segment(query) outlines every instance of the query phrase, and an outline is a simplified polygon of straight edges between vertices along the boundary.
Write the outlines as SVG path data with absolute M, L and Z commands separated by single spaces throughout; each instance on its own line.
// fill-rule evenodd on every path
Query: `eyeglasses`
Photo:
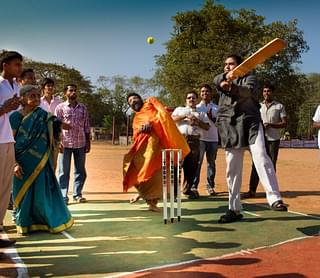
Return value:
M 188 97 L 186 98 L 188 99 L 196 99 L 196 97 L 190 96 Z

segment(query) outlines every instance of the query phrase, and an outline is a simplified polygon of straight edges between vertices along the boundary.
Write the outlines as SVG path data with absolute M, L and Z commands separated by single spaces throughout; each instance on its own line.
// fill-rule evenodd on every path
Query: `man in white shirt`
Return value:
M 62 101 L 60 98 L 54 95 L 55 91 L 55 86 L 54 81 L 50 78 L 44 78 L 41 82 L 41 88 L 42 94 L 40 106 L 44 110 L 53 114 L 55 113 L 55 109 Z
M 318 146 L 320 149 L 320 104 L 317 108 L 315 113 L 313 117 L 313 127 L 318 129 Z
M 200 139 L 200 149 L 199 162 L 197 172 L 192 186 L 192 190 L 195 194 L 199 195 L 198 191 L 198 187 L 200 179 L 201 167 L 203 162 L 204 154 L 206 154 L 207 164 L 207 191 L 209 196 L 212 196 L 216 194 L 214 189 L 215 183 L 215 175 L 216 171 L 215 162 L 217 153 L 218 143 L 218 132 L 215 124 L 218 106 L 212 102 L 212 90 L 211 86 L 207 84 L 200 85 L 200 91 L 201 101 L 196 107 L 198 112 L 206 113 L 208 117 L 209 121 L 210 128 L 207 130 L 203 130 Z
M 191 91 L 186 94 L 186 107 L 177 107 L 173 112 L 171 116 L 175 122 L 180 132 L 184 135 L 191 150 L 189 154 L 185 158 L 183 164 L 184 177 L 183 186 L 183 193 L 192 199 L 198 198 L 199 196 L 191 190 L 195 176 L 197 171 L 200 151 L 200 136 L 203 130 L 208 130 L 210 126 L 209 124 L 209 120 L 206 113 L 196 111 L 196 107 L 198 96 L 197 92 Z
M 30 68 L 28 68 L 23 70 L 19 78 L 16 79 L 21 87 L 25 85 L 37 85 L 35 74 L 34 70 Z
M 275 88 L 271 83 L 266 83 L 263 87 L 263 96 L 264 100 L 261 104 L 260 112 L 262 120 L 264 127 L 265 139 L 265 143 L 267 152 L 270 157 L 273 164 L 275 171 L 276 169 L 276 164 L 278 156 L 280 144 L 280 129 L 287 127 L 287 115 L 283 104 L 273 99 L 273 93 Z M 256 192 L 259 182 L 259 177 L 257 173 L 256 168 L 252 162 L 252 167 L 249 185 L 249 191 L 241 195 L 242 198 L 250 198 L 255 197 Z
M 3 221 L 8 205 L 12 188 L 12 183 L 15 159 L 14 146 L 14 142 L 15 142 L 9 120 L 9 113 L 19 107 L 20 103 L 18 95 L 19 95 L 19 86 L 15 79 L 20 76 L 22 69 L 22 64 L 23 58 L 21 54 L 13 51 L 5 51 L 0 54 L 0 69 L 1 73 L 0 80 L 0 158 L 0 224 L 2 225 Z M 16 241 L 4 239 L 0 239 L 0 248 L 4 248 L 13 245 Z
M 55 85 L 53 79 L 49 78 L 44 78 L 41 82 L 41 88 L 42 96 L 40 102 L 40 107 L 44 110 L 54 115 L 56 107 L 61 103 L 62 103 L 62 100 L 58 97 L 54 95 L 55 91 Z M 53 159 L 53 165 L 54 171 L 56 171 L 58 158 L 59 148 L 55 148 L 52 159 Z
M 21 75 L 17 78 L 16 79 L 18 83 L 20 88 L 25 85 L 37 85 L 34 69 L 28 68 L 22 71 Z M 13 196 L 11 193 L 10 201 L 8 206 L 8 210 L 12 210 L 12 221 L 15 222 L 16 222 L 16 208 L 14 207 Z

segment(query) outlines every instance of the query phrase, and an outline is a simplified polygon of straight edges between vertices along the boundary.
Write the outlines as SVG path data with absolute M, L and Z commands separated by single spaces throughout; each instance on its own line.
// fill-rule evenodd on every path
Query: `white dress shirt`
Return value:
M 55 96 L 53 96 L 50 103 L 46 100 L 44 96 L 41 97 L 41 102 L 39 106 L 46 111 L 51 113 L 54 114 L 55 112 L 56 107 L 61 103 L 62 103 L 62 101 L 59 97 Z
M 13 83 L 13 87 L 7 79 L 4 79 L 1 75 L 0 78 L 0 106 L 2 106 L 6 100 L 12 98 L 16 93 L 17 97 L 19 95 L 19 91 L 20 89 L 18 84 L 14 79 Z M 0 144 L 4 143 L 8 143 L 15 142 L 10 124 L 9 117 L 10 113 L 5 113 L 4 115 L 0 116 Z

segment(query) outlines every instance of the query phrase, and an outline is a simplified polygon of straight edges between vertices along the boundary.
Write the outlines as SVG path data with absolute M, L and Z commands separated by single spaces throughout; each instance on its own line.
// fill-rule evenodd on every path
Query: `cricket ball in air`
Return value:
M 151 36 L 150 35 L 147 39 L 147 43 L 149 44 L 153 44 L 154 42 L 154 38 Z

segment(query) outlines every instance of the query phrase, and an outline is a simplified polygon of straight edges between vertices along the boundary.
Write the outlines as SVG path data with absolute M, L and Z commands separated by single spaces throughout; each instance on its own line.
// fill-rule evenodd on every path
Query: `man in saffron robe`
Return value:
M 149 206 L 149 210 L 154 211 L 159 211 L 157 204 L 162 195 L 161 155 L 161 149 L 182 149 L 182 159 L 188 154 L 190 150 L 186 141 L 177 128 L 170 115 L 159 101 L 155 98 L 151 97 L 144 102 L 139 94 L 134 93 L 130 93 L 127 98 L 129 106 L 136 112 L 133 121 L 133 144 L 130 150 L 124 157 L 124 161 L 123 168 L 124 172 L 123 185 L 124 192 L 127 192 L 130 187 L 135 186 L 139 194 L 133 202 L 137 200 L 141 197 L 146 201 Z

